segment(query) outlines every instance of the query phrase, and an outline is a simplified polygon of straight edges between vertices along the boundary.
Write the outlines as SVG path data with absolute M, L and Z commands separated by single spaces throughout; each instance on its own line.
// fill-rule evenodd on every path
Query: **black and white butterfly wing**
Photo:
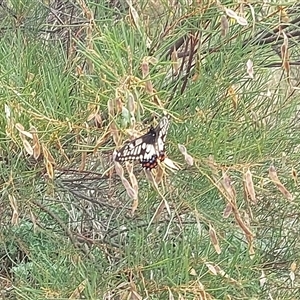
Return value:
M 118 162 L 131 161 L 137 160 L 141 163 L 144 168 L 151 169 L 157 167 L 157 160 L 163 161 L 165 157 L 165 144 L 166 136 L 169 126 L 169 118 L 166 116 L 161 119 L 159 123 L 155 128 L 151 127 L 148 132 L 144 135 L 136 139 L 125 145 L 119 150 L 115 150 L 114 155 L 114 160 Z
M 155 129 L 156 133 L 156 143 L 159 152 L 165 150 L 165 146 L 166 136 L 169 128 L 170 120 L 169 122 L 169 117 L 166 116 L 162 118 L 159 123 Z

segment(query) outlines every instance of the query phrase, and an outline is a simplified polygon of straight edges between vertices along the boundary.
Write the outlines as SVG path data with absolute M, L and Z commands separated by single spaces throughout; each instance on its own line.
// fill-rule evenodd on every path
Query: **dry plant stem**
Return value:
M 70 239 L 75 248 L 76 248 L 83 252 L 87 255 L 90 256 L 88 252 L 87 252 L 85 248 L 80 246 L 79 243 L 72 232 L 71 231 L 63 222 L 60 218 L 58 218 L 56 214 L 55 214 L 40 203 L 35 201 L 32 201 L 33 204 L 37 206 L 42 210 L 53 218 L 61 227 Z M 90 257 L 91 259 L 93 258 L 91 257 Z
M 151 176 L 151 182 L 153 185 L 155 189 L 158 193 L 159 195 L 162 199 L 161 203 L 160 203 L 155 212 L 148 225 L 147 229 L 149 229 L 151 224 L 155 221 L 158 216 L 163 210 L 165 208 L 166 208 L 169 215 L 171 215 L 171 211 L 169 205 L 164 196 L 160 191 L 151 171 L 148 173 L 150 173 L 149 176 Z

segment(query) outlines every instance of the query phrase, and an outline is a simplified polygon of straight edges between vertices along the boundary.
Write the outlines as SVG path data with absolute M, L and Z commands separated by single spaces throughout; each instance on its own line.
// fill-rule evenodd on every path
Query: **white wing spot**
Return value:
M 148 153 L 153 149 L 153 145 L 149 144 L 148 144 L 146 148 L 146 152 Z
M 136 147 L 134 153 L 134 155 L 138 155 L 140 153 L 141 147 L 140 145 Z
M 137 146 L 143 143 L 143 139 L 141 138 L 137 138 L 139 139 L 135 140 L 135 145 Z
M 160 137 L 157 141 L 158 149 L 158 151 L 163 151 L 164 149 L 164 144 L 162 139 Z

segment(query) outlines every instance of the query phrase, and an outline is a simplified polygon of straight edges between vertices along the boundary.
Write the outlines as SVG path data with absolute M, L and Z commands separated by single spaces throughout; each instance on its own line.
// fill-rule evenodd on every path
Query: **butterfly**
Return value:
M 165 158 L 165 143 L 166 137 L 170 122 L 169 116 L 164 116 L 156 127 L 151 126 L 148 132 L 145 134 L 124 145 L 120 150 L 114 150 L 114 160 L 118 162 L 131 161 L 137 160 L 141 163 L 143 168 L 150 170 L 154 168 L 158 165 L 158 161 L 163 161 Z

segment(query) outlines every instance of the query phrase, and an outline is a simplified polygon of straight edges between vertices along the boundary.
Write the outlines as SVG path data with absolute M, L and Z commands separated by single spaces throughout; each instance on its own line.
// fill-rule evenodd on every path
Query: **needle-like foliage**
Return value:
M 0 241 L 0 286 L 3 297 L 10 299 L 294 299 L 300 298 L 298 262 L 300 257 L 298 180 L 299 164 L 299 100 L 300 6 L 297 1 L 279 3 L 275 1 L 164 1 L 133 0 L 67 1 L 10 0 L 0 2 L 0 88 L 2 113 L 0 117 L 1 220 Z M 139 163 L 133 165 L 114 163 L 113 152 L 129 141 L 143 135 L 167 113 L 172 120 L 165 143 L 167 157 L 152 171 L 144 171 Z

